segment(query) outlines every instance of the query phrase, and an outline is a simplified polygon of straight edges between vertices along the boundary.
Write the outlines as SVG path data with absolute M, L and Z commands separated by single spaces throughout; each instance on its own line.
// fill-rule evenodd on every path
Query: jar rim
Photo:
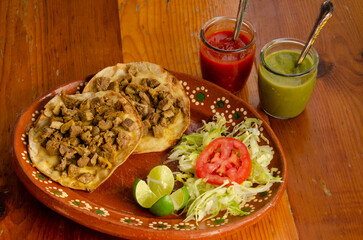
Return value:
M 317 52 L 313 46 L 311 46 L 308 52 L 308 54 L 312 55 L 313 64 L 310 68 L 305 71 L 301 73 L 293 74 L 286 74 L 276 71 L 269 67 L 265 60 L 265 52 L 277 44 L 282 43 L 291 43 L 299 45 L 303 47 L 304 47 L 305 44 L 306 43 L 298 39 L 292 38 L 279 38 L 274 40 L 273 40 L 265 45 L 262 49 L 260 53 L 260 59 L 262 66 L 268 70 L 268 71 L 280 76 L 289 77 L 297 77 L 305 75 L 311 72 L 315 69 L 316 69 L 319 62 L 319 56 Z
M 203 43 L 214 50 L 219 52 L 230 53 L 236 53 L 244 51 L 250 48 L 255 42 L 256 36 L 256 32 L 254 28 L 251 23 L 245 20 L 243 22 L 243 26 L 246 26 L 252 33 L 252 37 L 249 43 L 247 44 L 242 48 L 231 50 L 226 50 L 218 48 L 212 45 L 206 40 L 205 35 L 206 30 L 213 24 L 217 22 L 222 20 L 226 20 L 236 22 L 236 18 L 232 17 L 224 16 L 220 16 L 211 19 L 205 23 L 201 29 L 200 34 L 201 39 Z

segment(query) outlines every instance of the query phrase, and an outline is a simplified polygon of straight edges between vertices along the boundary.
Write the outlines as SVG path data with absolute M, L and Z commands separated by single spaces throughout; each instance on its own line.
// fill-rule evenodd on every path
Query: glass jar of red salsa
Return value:
M 255 52 L 255 41 L 256 35 L 254 27 L 248 22 L 244 21 L 238 38 L 235 42 L 233 39 L 234 30 L 236 19 L 231 17 L 216 17 L 207 22 L 202 28 L 200 34 L 201 39 L 200 50 L 200 61 L 203 78 L 212 82 L 224 88 L 233 93 L 236 93 L 242 89 L 246 82 L 250 74 L 253 65 Z

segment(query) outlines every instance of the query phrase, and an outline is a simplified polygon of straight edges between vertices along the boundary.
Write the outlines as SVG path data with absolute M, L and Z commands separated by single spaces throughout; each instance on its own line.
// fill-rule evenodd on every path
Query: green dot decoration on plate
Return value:
M 57 191 L 58 190 L 53 190 L 52 192 L 57 195 L 61 195 L 61 192 Z
M 242 116 L 243 115 L 239 112 L 235 112 L 233 116 L 233 117 L 235 120 L 239 120 Z
M 224 222 L 226 220 L 222 219 L 217 219 L 213 222 L 216 224 L 220 224 Z
M 217 108 L 223 108 L 225 103 L 224 102 L 223 100 L 219 100 L 218 102 L 217 100 L 216 107 Z
M 249 208 L 245 208 L 241 210 L 244 212 L 250 212 L 252 210 Z
M 104 212 L 100 210 L 96 210 L 94 211 L 96 214 L 100 214 L 100 215 L 104 214 Z
M 200 92 L 196 94 L 196 97 L 197 101 L 201 102 L 204 101 L 205 97 L 205 94 L 201 92 Z
M 42 180 L 45 180 L 45 176 L 41 174 L 37 174 L 37 177 Z
M 262 198 L 266 196 L 267 194 L 266 190 L 265 192 L 262 192 L 258 193 L 258 196 Z
M 77 206 L 81 206 L 81 203 L 76 201 L 72 201 L 72 205 L 73 204 Z

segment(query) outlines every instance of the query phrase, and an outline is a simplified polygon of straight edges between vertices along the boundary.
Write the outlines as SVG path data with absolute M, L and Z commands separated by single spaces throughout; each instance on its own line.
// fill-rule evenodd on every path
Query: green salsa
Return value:
M 265 63 L 272 71 L 268 70 L 263 64 L 260 65 L 258 81 L 261 106 L 269 115 L 283 119 L 295 117 L 301 113 L 305 108 L 313 91 L 315 85 L 317 73 L 317 67 L 311 71 L 308 71 L 313 67 L 314 63 L 311 57 L 307 55 L 302 63 L 296 67 L 296 63 L 301 52 L 290 50 L 280 50 L 265 57 Z

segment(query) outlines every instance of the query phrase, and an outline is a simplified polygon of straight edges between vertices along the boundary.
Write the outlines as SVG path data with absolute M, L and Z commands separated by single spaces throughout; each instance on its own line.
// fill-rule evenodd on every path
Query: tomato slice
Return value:
M 234 182 L 240 184 L 248 178 L 251 172 L 252 165 L 250 156 L 246 146 L 240 141 L 236 139 L 228 137 L 221 137 L 212 141 L 201 153 L 196 163 L 196 173 L 198 177 L 207 179 L 207 182 L 216 185 L 222 185 L 225 180 L 229 180 L 229 186 Z

